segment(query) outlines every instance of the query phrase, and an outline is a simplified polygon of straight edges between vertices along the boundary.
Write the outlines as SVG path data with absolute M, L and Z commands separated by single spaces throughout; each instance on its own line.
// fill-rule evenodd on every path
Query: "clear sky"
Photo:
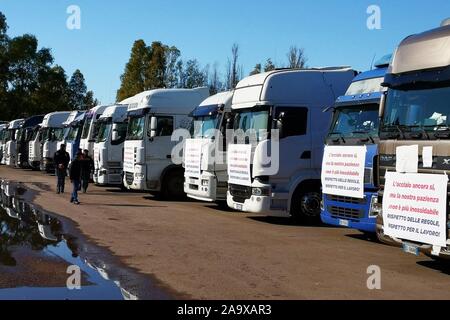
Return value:
M 179 47 L 184 59 L 197 58 L 202 65 L 218 63 L 220 71 L 224 73 L 231 46 L 236 41 L 240 46 L 241 52 L 240 61 L 247 75 L 256 63 L 264 63 L 269 56 L 278 64 L 286 63 L 286 53 L 292 44 L 305 49 L 309 66 L 350 65 L 361 71 L 369 68 L 374 55 L 378 57 L 393 51 L 401 39 L 408 35 L 436 27 L 446 18 L 450 16 L 450 0 L 444 0 L 270 0 L 104 0 L 0 0 L 0 10 L 7 16 L 10 36 L 31 33 L 38 37 L 41 46 L 52 48 L 56 63 L 64 67 L 69 76 L 77 67 L 84 73 L 88 88 L 94 90 L 96 97 L 103 103 L 113 102 L 120 83 L 120 76 L 129 57 L 131 47 L 134 41 L 141 38 L 148 44 L 156 40 Z M 81 30 L 69 30 L 66 26 L 66 21 L 69 16 L 66 12 L 68 5 L 78 5 L 81 10 Z M 366 11 L 371 4 L 381 8 L 381 30 L 368 30 L 366 22 L 369 16 Z

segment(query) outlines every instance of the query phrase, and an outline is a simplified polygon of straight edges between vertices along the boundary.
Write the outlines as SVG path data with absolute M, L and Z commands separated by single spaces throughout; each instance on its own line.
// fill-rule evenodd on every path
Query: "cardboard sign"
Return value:
M 352 197 L 361 199 L 364 198 L 364 178 L 366 151 L 366 146 L 325 146 L 322 167 L 322 172 L 321 176 L 323 193 L 326 194 Z
M 185 176 L 186 177 L 192 177 L 199 178 L 201 175 L 201 166 L 202 152 L 202 148 L 204 141 L 201 139 L 187 139 L 186 142 L 184 152 Z
M 250 168 L 251 160 L 251 145 L 233 144 L 229 144 L 228 147 L 227 157 L 228 169 L 228 183 L 247 186 L 251 186 L 251 172 Z
M 403 174 L 395 172 L 386 172 L 385 177 L 386 179 L 383 200 L 383 215 L 384 233 L 389 236 L 406 240 L 410 240 L 442 247 L 446 246 L 447 187 L 448 179 L 447 175 L 437 174 Z

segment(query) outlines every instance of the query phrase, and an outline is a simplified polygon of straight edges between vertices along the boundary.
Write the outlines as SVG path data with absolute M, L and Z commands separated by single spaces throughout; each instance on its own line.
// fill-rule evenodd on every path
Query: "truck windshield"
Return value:
M 138 117 L 130 117 L 129 119 L 127 131 L 127 135 L 126 140 L 142 140 L 143 138 L 144 131 L 145 125 L 145 116 L 140 116 Z
M 81 124 L 71 125 L 69 132 L 67 136 L 67 140 L 70 141 L 74 141 L 76 140 L 78 136 L 78 132 L 79 132 L 82 126 Z
M 108 138 L 111 131 L 112 125 L 112 120 L 110 119 L 103 119 L 105 120 L 98 121 L 99 127 L 97 138 L 96 142 L 105 142 Z
M 260 109 L 262 108 L 254 108 L 248 109 L 236 110 L 234 121 L 234 130 L 243 130 L 245 134 L 249 131 L 255 131 L 256 136 L 258 141 L 265 139 L 269 126 L 269 108 Z
M 85 120 L 82 131 L 81 139 L 87 139 L 89 135 L 90 128 L 93 116 L 92 115 L 88 115 Z
M 19 130 L 18 128 L 17 137 L 17 141 L 19 141 L 19 142 L 24 140 L 25 136 L 25 130 L 27 129 L 21 128 Z
M 32 134 L 31 140 L 34 140 L 32 141 L 36 140 L 36 138 L 39 133 L 39 128 L 38 128 L 34 129 L 34 130 Z
M 66 135 L 67 131 L 68 133 L 67 126 L 66 128 L 62 128 L 62 129 L 57 131 L 56 133 L 55 131 L 55 136 L 57 141 L 62 141 Z
M 379 105 L 375 103 L 373 104 L 338 107 L 335 112 L 329 136 L 332 137 L 336 136 L 352 138 L 353 137 L 360 137 L 363 135 L 378 136 L 378 125 L 379 121 L 378 119 Z
M 6 133 L 6 136 L 5 141 L 9 141 L 14 140 L 15 133 L 15 129 L 8 129 Z
M 220 118 L 222 114 L 218 113 L 216 113 L 216 114 L 208 116 L 195 117 L 193 121 L 193 132 L 192 137 L 195 138 L 210 138 L 215 135 L 214 134 L 214 129 L 218 129 L 218 123 Z
M 450 87 L 440 87 L 436 88 L 430 88 L 414 90 L 401 89 L 389 89 L 386 100 L 382 126 L 381 130 L 393 126 L 397 128 L 418 128 L 429 131 L 445 130 L 449 130 L 450 120 L 449 122 L 450 112 Z

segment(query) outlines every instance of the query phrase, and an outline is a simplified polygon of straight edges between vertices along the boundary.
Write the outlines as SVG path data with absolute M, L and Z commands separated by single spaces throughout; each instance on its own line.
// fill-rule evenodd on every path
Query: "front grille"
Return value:
M 252 192 L 251 187 L 230 184 L 229 187 L 229 191 L 232 197 L 233 197 L 233 201 L 240 203 L 244 203 L 245 199 L 250 199 Z
M 355 204 L 359 204 L 363 205 L 366 204 L 366 198 L 361 199 L 357 198 L 343 196 L 333 195 L 327 195 L 327 200 L 336 202 L 345 203 Z
M 199 189 L 198 185 L 190 184 L 189 183 L 189 188 L 192 190 L 198 190 Z
M 134 174 L 129 172 L 126 172 L 125 174 L 126 182 L 128 185 L 132 185 L 132 184 L 134 180 Z
M 364 173 L 364 183 L 367 184 L 373 184 L 373 172 L 372 168 L 365 168 Z
M 337 218 L 352 219 L 357 220 L 363 217 L 363 211 L 358 209 L 340 207 L 336 206 L 330 206 L 329 205 L 328 210 L 331 214 L 333 218 Z

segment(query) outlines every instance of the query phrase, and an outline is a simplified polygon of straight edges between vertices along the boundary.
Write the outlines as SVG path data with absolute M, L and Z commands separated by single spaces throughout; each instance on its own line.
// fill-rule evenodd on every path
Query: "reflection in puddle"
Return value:
M 0 217 L 0 299 L 167 299 L 171 297 L 161 289 L 153 284 L 150 279 L 119 264 L 111 255 L 100 248 L 83 239 L 81 235 L 75 236 L 76 232 L 71 223 L 41 210 L 31 202 L 32 193 L 19 184 L 3 180 L 1 184 Z M 66 272 L 69 265 L 76 265 L 82 270 L 82 283 L 81 290 L 69 290 L 66 286 L 67 278 L 71 275 Z M 65 231 L 71 229 L 70 234 Z

